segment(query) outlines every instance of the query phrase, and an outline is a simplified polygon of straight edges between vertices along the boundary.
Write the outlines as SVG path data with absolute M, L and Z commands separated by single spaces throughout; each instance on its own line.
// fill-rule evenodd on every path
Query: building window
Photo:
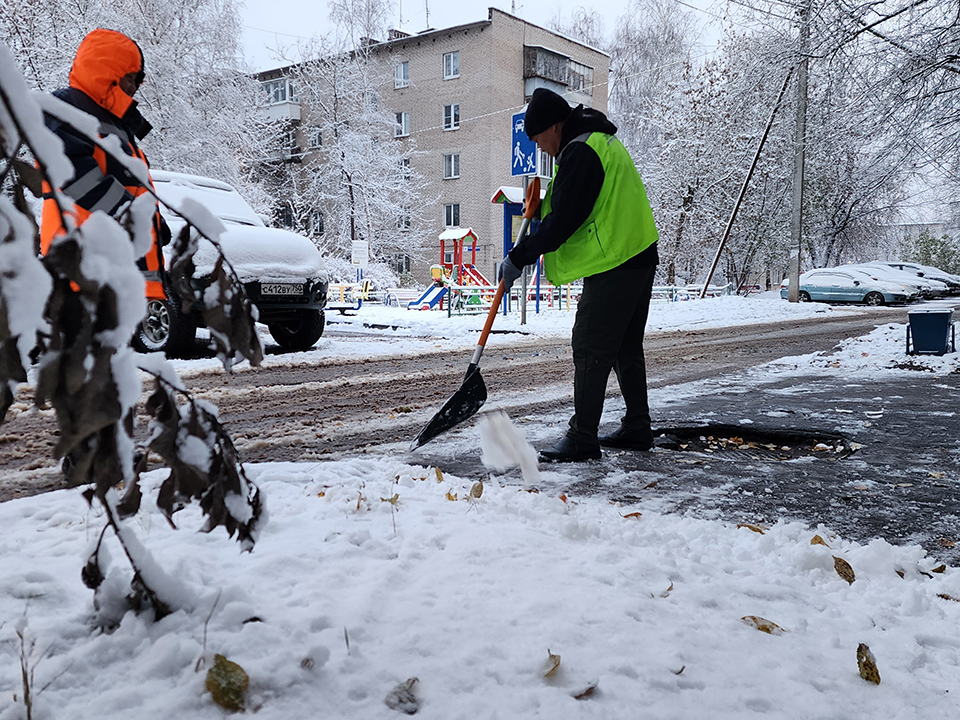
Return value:
M 322 128 L 318 126 L 312 126 L 310 130 L 310 147 L 321 147 L 323 143 L 322 140 Z
M 549 154 L 538 148 L 539 162 L 539 170 L 538 174 L 542 177 L 550 179 L 553 177 L 554 171 L 554 165 L 555 159 Z
M 312 210 L 310 217 L 310 234 L 315 236 L 324 235 L 324 215 L 322 211 L 318 210 Z
M 398 217 L 397 228 L 402 231 L 408 231 L 411 226 L 411 217 L 409 207 L 403 207 Z
M 408 136 L 410 132 L 410 122 L 409 113 L 405 112 L 397 112 L 396 116 L 395 137 L 399 137 Z
M 444 221 L 445 227 L 460 227 L 460 206 L 459 202 L 454 204 L 448 204 L 444 205 Z
M 401 62 L 396 65 L 395 70 L 395 88 L 405 88 L 409 86 L 409 62 Z
M 294 84 L 292 81 L 286 78 L 262 82 L 261 85 L 268 97 L 268 104 L 275 104 L 287 102 L 297 102 L 297 97 Z
M 394 268 L 399 276 L 410 271 L 411 263 L 411 259 L 409 255 L 400 253 L 393 256 Z
M 444 80 L 458 78 L 460 74 L 460 55 L 458 51 L 443 54 L 444 74 Z
M 443 118 L 443 130 L 454 130 L 459 128 L 460 124 L 460 108 L 459 104 L 451 104 L 447 105 L 444 105 Z
M 459 178 L 460 174 L 460 157 L 459 152 L 455 154 L 444 154 L 444 179 L 452 179 Z
M 402 181 L 409 182 L 411 178 L 410 165 L 410 158 L 401 158 L 398 163 L 397 172 L 397 179 Z
M 299 148 L 297 140 L 297 132 L 295 127 L 289 127 L 284 133 L 282 141 L 284 153 L 289 156 L 299 152 Z
M 294 228 L 294 216 L 293 211 L 290 205 L 283 205 L 280 209 L 278 215 L 278 221 L 280 226 L 286 228 Z
M 593 95 L 593 83 L 594 73 L 593 68 L 571 60 L 569 63 L 568 78 L 568 89 L 572 91 L 591 96 Z

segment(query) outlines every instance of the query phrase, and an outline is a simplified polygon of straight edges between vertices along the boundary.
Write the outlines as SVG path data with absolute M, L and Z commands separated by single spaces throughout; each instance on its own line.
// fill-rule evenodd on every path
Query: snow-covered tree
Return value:
M 396 114 L 380 106 L 380 98 L 385 89 L 393 89 L 394 76 L 392 60 L 375 47 L 373 33 L 383 31 L 390 4 L 375 0 L 337 0 L 329 4 L 336 28 L 329 35 L 299 47 L 296 56 L 309 59 L 291 64 L 287 72 L 296 87 L 302 117 L 299 134 L 310 150 L 302 157 L 303 163 L 263 163 L 261 170 L 275 196 L 283 199 L 283 209 L 298 230 L 312 236 L 324 253 L 332 257 L 349 258 L 353 241 L 367 241 L 372 261 L 388 261 L 396 254 L 418 256 L 427 239 L 427 220 L 421 208 L 430 204 L 424 194 L 427 184 L 412 162 L 417 154 L 415 141 L 408 137 L 398 138 Z
M 250 180 L 252 163 L 269 154 L 279 134 L 257 110 L 262 94 L 257 83 L 246 70 L 240 51 L 241 24 L 238 0 L 172 0 L 160 3 L 145 3 L 132 0 L 105 0 L 101 2 L 58 3 L 45 0 L 0 3 L 0 37 L 6 37 L 20 68 L 31 86 L 48 92 L 66 85 L 75 50 L 86 33 L 100 26 L 124 32 L 138 43 L 145 57 L 146 78 L 137 96 L 143 113 L 155 128 L 141 144 L 155 168 L 211 176 L 237 186 L 254 206 L 266 210 L 270 202 L 261 188 Z

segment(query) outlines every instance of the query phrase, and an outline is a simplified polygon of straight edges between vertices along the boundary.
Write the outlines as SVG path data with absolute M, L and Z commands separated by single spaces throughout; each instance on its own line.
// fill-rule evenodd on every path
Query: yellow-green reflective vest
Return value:
M 585 141 L 599 156 L 605 174 L 602 186 L 592 211 L 586 220 L 557 250 L 544 254 L 544 267 L 548 280 L 556 286 L 613 269 L 657 242 L 658 235 L 650 206 L 641 177 L 628 152 L 619 139 L 609 134 L 594 132 L 579 136 L 570 142 Z M 542 217 L 550 213 L 553 183 L 552 179 L 542 204 Z M 553 178 L 560 169 L 561 152 Z

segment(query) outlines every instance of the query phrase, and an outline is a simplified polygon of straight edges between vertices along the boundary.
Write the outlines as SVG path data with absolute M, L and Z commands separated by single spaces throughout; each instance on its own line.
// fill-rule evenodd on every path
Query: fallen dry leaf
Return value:
M 786 631 L 775 623 L 771 621 L 758 616 L 749 615 L 741 618 L 742 622 L 768 634 L 778 636 L 784 634 Z
M 955 602 L 960 602 L 960 599 L 958 599 L 948 594 L 944 593 L 938 593 L 940 594 L 936 595 L 942 599 Z
M 558 655 L 553 655 L 548 648 L 548 657 L 543 674 L 544 677 L 548 677 L 556 673 L 561 663 L 561 657 Z
M 667 598 L 674 588 L 674 584 L 672 581 L 671 583 L 667 589 L 659 596 L 662 598 Z
M 381 502 L 387 502 L 395 506 L 400 498 L 397 492 L 394 495 L 388 498 L 380 498 Z
M 947 538 L 941 537 L 937 541 L 942 547 L 951 548 L 956 546 L 956 542 L 953 541 Z
M 483 484 L 482 480 L 474 483 L 470 491 L 470 497 L 477 499 L 481 497 L 483 492 Z
M 867 645 L 860 643 L 857 649 L 857 658 L 860 675 L 864 679 L 870 682 L 878 685 L 881 681 L 875 657 Z
M 567 501 L 567 496 L 563 493 L 562 492 L 559 496 L 559 500 L 560 498 L 565 504 Z
M 436 467 L 435 469 L 435 473 L 437 480 L 438 483 L 442 483 L 444 478 L 443 474 L 440 468 Z
M 741 528 L 745 528 L 762 535 L 765 533 L 765 529 L 761 526 L 753 524 L 746 523 L 742 523 L 737 525 L 738 529 Z
M 458 499 L 458 494 L 456 493 L 452 493 L 452 492 L 448 490 L 446 494 L 446 498 L 450 501 L 457 501 Z
M 818 534 L 817 534 L 811 539 L 810 544 L 813 545 L 822 545 L 829 548 L 830 547 L 826 541 Z
M 412 677 L 394 687 L 388 694 L 385 699 L 385 704 L 390 708 L 409 715 L 416 714 L 420 708 L 420 704 L 413 692 L 413 687 L 418 681 L 418 677 Z
M 932 569 L 931 568 L 931 572 L 936 573 L 944 573 L 946 569 L 946 564 L 942 564 Z
M 597 688 L 598 686 L 598 682 L 592 682 L 584 689 L 579 691 L 575 691 L 572 695 L 576 700 L 582 700 L 590 697 Z
M 216 653 L 214 664 L 208 672 L 205 682 L 205 687 L 211 694 L 214 701 L 222 707 L 230 711 L 244 711 L 244 697 L 249 685 L 249 677 L 240 665 L 228 660 L 225 656 Z
M 621 517 L 626 518 L 640 518 L 642 515 L 642 513 L 638 511 L 637 512 L 633 512 L 623 515 L 621 515 Z
M 836 572 L 846 581 L 851 584 L 855 581 L 855 573 L 852 567 L 848 562 L 841 558 L 834 556 L 834 563 Z

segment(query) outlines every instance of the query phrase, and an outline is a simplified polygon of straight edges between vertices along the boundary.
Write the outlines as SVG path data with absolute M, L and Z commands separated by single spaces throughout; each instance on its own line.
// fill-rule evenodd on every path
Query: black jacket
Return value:
M 550 213 L 543 218 L 536 233 L 528 236 L 508 253 L 510 258 L 518 268 L 534 263 L 542 255 L 556 250 L 587 220 L 599 195 L 604 179 L 603 166 L 597 153 L 584 142 L 570 143 L 573 139 L 585 133 L 600 132 L 611 135 L 617 133 L 617 127 L 600 111 L 580 105 L 572 111 L 563 125 L 557 161 L 560 167 L 553 181 Z M 624 265 L 641 265 L 657 264 L 655 245 L 627 261 Z
M 52 92 L 53 96 L 100 120 L 100 135 L 113 134 L 120 140 L 124 153 L 131 156 L 137 156 L 137 139 L 149 132 L 149 125 L 137 111 L 134 103 L 123 118 L 119 118 L 110 113 L 79 89 L 70 87 Z M 107 171 L 94 186 L 76 188 L 73 181 L 64 186 L 63 191 L 85 210 L 102 209 L 112 215 L 134 197 L 123 188 L 141 184 L 120 162 L 106 155 Z M 64 142 L 64 152 L 74 166 L 74 181 L 84 177 L 99 166 L 94 157 L 95 144 L 88 138 L 53 116 L 45 115 L 45 124 Z M 108 208 L 101 201 L 109 197 Z

